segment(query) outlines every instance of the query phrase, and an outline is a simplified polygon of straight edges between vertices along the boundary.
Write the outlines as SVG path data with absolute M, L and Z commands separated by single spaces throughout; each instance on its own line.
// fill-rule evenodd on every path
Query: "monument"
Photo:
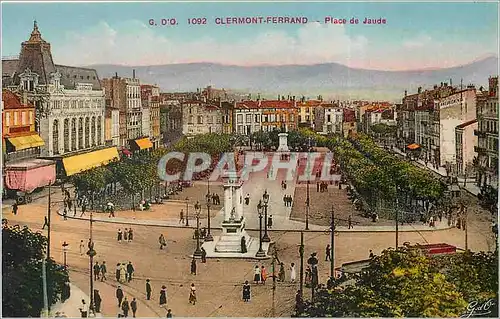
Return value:
M 270 257 L 267 254 L 269 243 L 263 243 L 263 249 L 266 253 L 264 257 L 254 257 L 259 248 L 259 238 L 252 237 L 245 231 L 245 219 L 243 211 L 243 201 L 242 182 L 238 177 L 236 172 L 230 172 L 225 175 L 224 192 L 224 207 L 222 208 L 223 220 L 221 223 L 222 233 L 218 236 L 214 236 L 214 241 L 205 242 L 202 246 L 206 250 L 208 258 L 250 258 L 265 259 Z
M 281 152 L 286 153 L 290 152 L 287 142 L 288 133 L 280 133 L 278 134 L 279 140 L 279 145 L 277 151 L 277 152 Z

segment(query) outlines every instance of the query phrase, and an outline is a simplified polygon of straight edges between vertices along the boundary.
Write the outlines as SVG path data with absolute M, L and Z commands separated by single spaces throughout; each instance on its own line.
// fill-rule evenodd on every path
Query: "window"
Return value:
M 247 123 L 251 123 L 252 121 L 252 115 L 251 114 L 247 114 L 246 117 L 246 121 Z
M 91 119 L 87 118 L 85 120 L 85 146 L 86 148 L 90 147 L 90 120 Z
M 260 121 L 260 116 L 261 115 L 257 114 L 255 116 L 255 123 L 259 123 Z
M 21 114 L 21 125 L 26 125 L 26 113 L 24 110 Z
M 84 148 L 84 142 L 83 144 L 84 138 L 83 120 L 83 118 L 79 118 L 78 129 L 78 149 Z
M 274 114 L 270 114 L 270 122 L 275 122 L 276 120 L 276 115 Z
M 14 121 L 13 125 L 15 126 L 18 125 L 18 112 L 14 111 L 13 114 L 14 112 Z
M 199 115 L 197 118 L 197 123 L 199 124 L 203 124 L 203 116 Z
M 5 112 L 5 122 L 6 126 L 10 126 L 10 112 Z
M 237 123 L 243 123 L 243 115 L 242 114 L 238 114 L 237 117 Z
M 69 142 L 70 142 L 69 137 L 69 119 L 65 119 L 64 122 L 64 135 L 63 139 L 64 143 L 64 150 L 65 152 L 69 152 L 70 151 L 70 147 Z
M 73 150 L 73 151 L 77 149 L 77 143 L 76 145 L 77 139 L 77 133 L 76 120 L 74 117 L 71 122 L 71 150 Z
M 53 153 L 55 154 L 59 154 L 59 144 L 58 133 L 59 129 L 58 120 L 54 120 L 53 123 L 53 132 L 52 136 L 53 144 Z

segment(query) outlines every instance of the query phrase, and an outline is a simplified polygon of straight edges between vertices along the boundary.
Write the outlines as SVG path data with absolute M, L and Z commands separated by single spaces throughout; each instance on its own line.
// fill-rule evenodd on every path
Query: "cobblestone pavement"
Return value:
M 127 228 L 131 226 L 109 223 L 94 223 L 93 236 L 97 253 L 95 261 L 101 262 L 105 260 L 108 267 L 108 281 L 95 283 L 103 299 L 102 316 L 115 317 L 118 312 L 115 295 L 117 283 L 114 277 L 114 269 L 117 262 L 133 262 L 136 272 L 131 283 L 121 284 L 128 298 L 136 297 L 139 302 L 138 317 L 157 317 L 165 315 L 165 309 L 159 308 L 158 299 L 161 285 L 167 285 L 168 306 L 176 317 L 221 316 L 254 317 L 259 316 L 290 316 L 293 306 L 294 295 L 299 284 L 278 283 L 273 313 L 271 284 L 252 286 L 252 301 L 244 304 L 241 300 L 241 286 L 244 280 L 252 281 L 252 270 L 255 265 L 254 261 L 241 260 L 209 259 L 206 264 L 198 263 L 198 275 L 189 275 L 190 254 L 195 250 L 195 242 L 192 238 L 192 232 L 181 228 L 168 228 L 138 225 L 133 226 L 135 237 L 133 242 L 116 242 L 116 228 Z M 89 236 L 89 220 L 70 219 L 65 221 L 59 216 L 52 214 L 51 256 L 62 263 L 63 257 L 61 244 L 65 241 L 71 245 L 67 257 L 72 283 L 85 292 L 89 291 L 89 258 L 79 254 L 79 240 L 87 241 Z M 376 253 L 394 245 L 395 237 L 393 232 L 368 232 L 340 232 L 335 238 L 336 268 L 343 263 L 367 258 L 370 248 Z M 438 243 L 443 242 L 463 248 L 465 233 L 461 230 L 454 228 L 448 230 L 403 232 L 399 233 L 399 242 L 422 243 Z M 467 243 L 472 250 L 483 250 L 494 249 L 494 243 L 489 226 L 490 220 L 482 212 L 471 210 Z M 42 231 L 43 217 L 47 211 L 46 197 L 27 205 L 20 206 L 19 215 L 13 216 L 9 207 L 4 207 L 3 214 L 10 224 L 28 225 L 35 231 Z M 275 242 L 279 257 L 287 266 L 292 262 L 299 264 L 298 246 L 300 238 L 300 233 L 271 230 L 270 237 Z M 151 220 L 175 220 L 178 216 L 178 211 L 185 203 L 177 202 L 161 205 L 154 205 L 151 212 L 119 212 L 117 216 L 133 221 L 133 216 L 138 221 L 148 215 Z M 316 250 L 323 261 L 325 247 L 331 240 L 326 232 L 306 232 L 305 236 L 305 257 Z M 281 204 L 281 195 L 274 194 L 282 190 L 273 188 L 268 182 L 260 186 L 249 184 L 245 190 L 251 194 L 251 205 L 245 208 L 245 215 L 249 215 L 266 186 L 271 195 L 271 208 Z M 189 286 L 192 282 L 197 286 L 199 302 L 194 306 L 188 303 Z M 151 279 L 153 290 L 153 300 L 145 301 L 145 278 Z M 325 281 L 329 274 L 329 262 L 320 262 L 320 281 Z M 167 250 L 160 250 L 157 243 L 160 232 L 166 235 Z M 263 263 L 270 273 L 272 263 L 268 260 Z M 287 216 L 287 210 L 282 210 L 277 215 Z M 253 236 L 258 236 L 257 231 L 248 231 Z M 60 199 L 60 193 L 53 196 L 54 200 Z M 220 230 L 214 230 L 214 235 L 218 235 Z

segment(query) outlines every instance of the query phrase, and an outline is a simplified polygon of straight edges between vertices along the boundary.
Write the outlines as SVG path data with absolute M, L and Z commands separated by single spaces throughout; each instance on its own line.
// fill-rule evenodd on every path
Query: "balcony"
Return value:
M 486 132 L 482 131 L 480 131 L 477 129 L 474 130 L 474 135 L 480 137 L 484 137 L 486 136 Z
M 487 152 L 486 148 L 477 146 L 474 146 L 474 151 L 479 154 L 485 154 Z

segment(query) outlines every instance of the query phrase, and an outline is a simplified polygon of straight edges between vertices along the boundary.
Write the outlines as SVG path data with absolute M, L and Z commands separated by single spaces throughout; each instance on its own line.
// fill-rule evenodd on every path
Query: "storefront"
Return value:
M 63 158 L 62 159 L 62 165 L 64 169 L 65 175 L 67 177 L 87 170 L 107 164 L 115 160 L 119 159 L 118 151 L 116 147 L 112 147 L 95 151 Z

